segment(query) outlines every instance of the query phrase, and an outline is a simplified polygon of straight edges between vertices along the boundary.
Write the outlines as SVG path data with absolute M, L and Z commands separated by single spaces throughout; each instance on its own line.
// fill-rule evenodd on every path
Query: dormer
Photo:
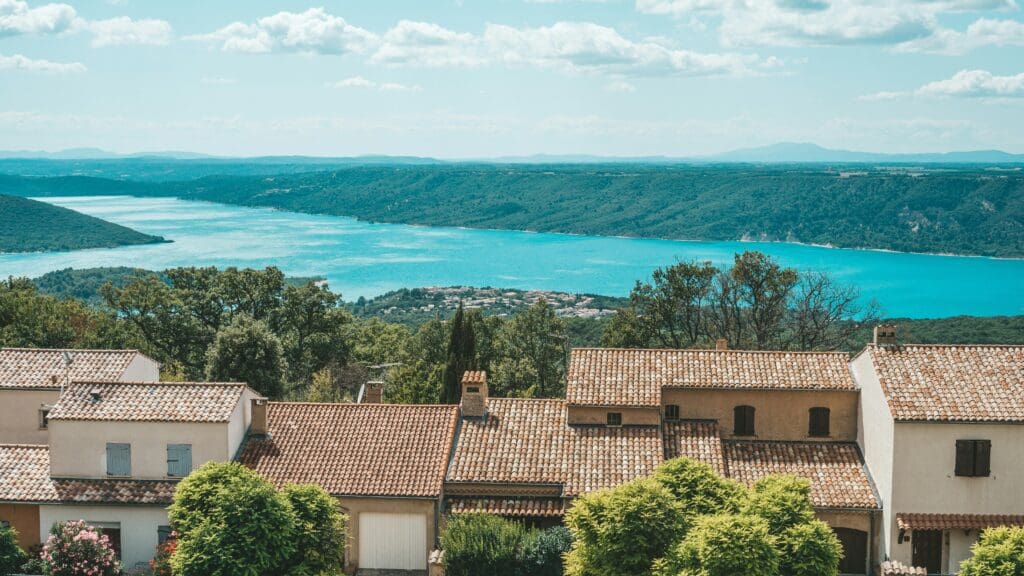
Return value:
M 487 403 L 488 393 L 487 376 L 485 371 L 466 371 L 463 376 L 461 384 L 461 394 L 460 413 L 463 418 L 483 418 L 487 412 Z

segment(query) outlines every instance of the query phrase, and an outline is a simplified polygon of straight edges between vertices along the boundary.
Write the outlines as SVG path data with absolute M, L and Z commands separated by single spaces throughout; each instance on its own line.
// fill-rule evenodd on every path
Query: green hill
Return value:
M 106 248 L 129 245 L 164 242 L 164 238 L 147 235 L 134 230 L 65 208 L 25 198 L 0 195 L 0 253 L 72 250 L 90 248 Z

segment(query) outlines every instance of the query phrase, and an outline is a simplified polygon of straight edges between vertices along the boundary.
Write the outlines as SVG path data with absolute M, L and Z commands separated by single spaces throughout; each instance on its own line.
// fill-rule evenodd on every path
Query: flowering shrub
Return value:
M 93 527 L 80 520 L 58 523 L 52 528 L 41 556 L 45 566 L 45 572 L 50 576 L 117 576 L 120 571 L 119 563 L 107 537 L 101 534 Z
M 163 543 L 158 545 L 156 555 L 154 559 L 150 561 L 151 572 L 153 576 L 172 576 L 171 559 L 177 547 L 177 542 L 176 533 L 172 532 L 169 538 Z

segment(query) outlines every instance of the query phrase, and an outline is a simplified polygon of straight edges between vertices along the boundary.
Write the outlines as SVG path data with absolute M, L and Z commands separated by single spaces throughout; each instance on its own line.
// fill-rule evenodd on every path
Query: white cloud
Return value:
M 327 84 L 330 87 L 344 89 L 354 88 L 359 89 L 368 89 L 386 92 L 418 92 L 422 90 L 422 87 L 418 85 L 409 85 L 392 82 L 387 82 L 379 83 L 365 78 L 361 76 L 354 76 L 335 82 Z
M 170 24 L 166 21 L 154 19 L 146 19 L 134 20 L 128 17 L 118 17 L 116 18 L 88 22 L 86 26 L 94 35 L 91 45 L 95 47 L 125 45 L 165 45 L 169 43 L 173 34 L 173 30 Z
M 986 70 L 961 70 L 949 79 L 942 80 L 929 83 L 916 90 L 916 94 L 926 96 L 989 98 L 1024 98 L 1024 73 L 1008 76 L 997 76 Z
M 61 63 L 38 59 L 31 59 L 20 54 L 16 54 L 12 56 L 0 55 L 0 70 L 15 70 L 51 74 L 62 74 L 81 73 L 87 70 L 85 65 L 77 62 L 67 63 Z
M 32 8 L 25 2 L 21 0 L 0 0 L 0 37 L 27 34 L 51 34 L 58 33 L 71 29 L 76 19 L 76 10 L 68 4 L 47 4 Z
M 343 18 L 329 14 L 322 8 L 312 8 L 301 13 L 282 12 L 260 19 L 252 24 L 234 22 L 214 32 L 189 38 L 219 44 L 222 50 L 232 52 L 264 53 L 276 51 L 329 54 L 360 53 L 376 42 L 376 36 L 367 30 L 348 24 Z
M 481 51 L 480 38 L 470 33 L 459 33 L 432 23 L 402 20 L 384 34 L 378 47 L 372 58 L 374 62 L 397 66 L 401 65 L 434 67 L 451 66 L 477 66 L 485 63 L 485 56 Z
M 957 55 L 966 53 L 972 50 L 987 46 L 1024 46 L 1024 23 L 1015 20 L 982 18 L 975 21 L 962 32 L 945 28 L 937 30 L 931 36 L 895 46 L 895 50 L 902 52 L 916 52 Z
M 616 80 L 605 85 L 605 91 L 616 93 L 631 93 L 636 91 L 636 87 L 632 84 L 623 80 Z
M 876 93 L 864 95 L 857 98 L 858 100 L 871 102 L 872 101 L 889 101 L 901 98 L 908 94 L 904 92 L 892 91 L 882 91 Z

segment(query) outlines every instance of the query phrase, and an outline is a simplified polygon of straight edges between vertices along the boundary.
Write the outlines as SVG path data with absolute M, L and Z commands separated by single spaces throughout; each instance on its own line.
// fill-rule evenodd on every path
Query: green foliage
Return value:
M 807 523 L 814 519 L 813 505 L 810 496 L 810 480 L 792 475 L 773 475 L 759 479 L 752 488 L 743 508 L 743 513 L 763 518 L 767 523 L 772 534 L 780 534 L 796 525 Z
M 284 564 L 285 574 L 292 576 L 332 576 L 341 574 L 344 562 L 344 553 L 346 541 L 346 532 L 345 528 L 346 516 L 340 512 L 337 501 L 317 485 L 289 485 L 282 490 L 282 496 L 290 503 L 295 519 L 294 543 L 295 547 L 292 557 Z
M 713 515 L 699 518 L 686 537 L 669 551 L 668 555 L 657 562 L 654 571 L 655 576 L 780 576 L 779 565 L 779 554 L 774 547 L 775 543 L 766 521 L 758 517 L 737 515 Z
M 689 458 L 676 458 L 663 463 L 654 471 L 653 478 L 669 490 L 682 507 L 685 514 L 692 516 L 727 513 L 737 513 L 744 502 L 746 495 L 745 488 L 732 480 L 724 478 L 716 473 L 709 465 Z
M 267 397 L 277 399 L 284 395 L 287 364 L 281 342 L 269 329 L 265 323 L 240 313 L 230 325 L 219 331 L 207 353 L 206 380 L 214 381 L 246 382 L 254 389 Z
M 444 552 L 445 572 L 447 576 L 478 576 L 484 574 L 496 576 L 519 576 L 520 572 L 519 564 L 521 551 L 527 532 L 521 524 L 488 514 L 469 513 L 449 517 L 446 528 L 441 538 L 441 545 Z
M 118 576 L 120 572 L 120 565 L 107 537 L 94 528 L 80 521 L 60 522 L 52 527 L 48 538 L 41 555 L 44 565 L 44 572 L 49 576 Z
M 201 467 L 179 483 L 172 505 L 168 509 L 171 523 L 178 535 L 178 547 L 172 559 L 173 572 L 180 576 L 268 576 L 278 573 L 292 557 L 296 544 L 295 516 L 287 499 L 278 494 L 270 484 L 254 472 L 236 463 L 209 462 Z
M 961 576 L 1024 576 L 1024 527 L 996 527 L 985 530 L 978 541 L 972 548 L 972 557 L 966 560 L 961 564 L 960 571 Z
M 566 558 L 566 574 L 570 576 L 631 576 L 648 573 L 654 561 L 663 556 L 672 545 L 680 540 L 688 528 L 686 515 L 670 491 L 654 479 L 643 478 L 622 485 L 617 488 L 590 493 L 577 498 L 566 516 L 566 524 L 574 536 L 572 547 Z
M 490 365 L 494 375 L 490 380 L 496 396 L 557 397 L 564 395 L 564 381 L 567 350 L 567 339 L 565 322 L 555 314 L 547 302 L 542 299 L 529 308 L 501 325 L 495 346 L 499 359 Z
M 17 533 L 13 528 L 0 526 L 0 576 L 6 576 L 18 572 L 19 568 L 28 560 L 28 556 L 19 546 L 17 540 Z
M 72 298 L 84 301 L 91 306 L 101 306 L 104 302 L 100 292 L 101 287 L 108 283 L 121 287 L 136 279 L 150 275 L 161 276 L 158 273 L 138 268 L 118 267 L 95 267 L 97 268 L 76 269 L 68 268 L 47 273 L 33 280 L 40 293 L 54 296 L 64 299 Z
M 791 527 L 777 537 L 777 547 L 779 551 L 781 574 L 785 576 L 837 576 L 839 572 L 839 565 L 843 555 L 843 547 L 835 532 L 826 524 L 818 520 L 811 520 Z
M 127 245 L 163 242 L 164 238 L 147 235 L 128 228 L 65 208 L 26 198 L 0 195 L 0 222 L 5 223 L 0 229 L 0 252 L 29 252 L 71 250 L 90 248 L 109 248 Z
M 461 398 L 461 381 L 465 371 L 475 369 L 476 359 L 475 334 L 472 323 L 472 316 L 466 317 L 461 303 L 451 323 L 446 359 L 446 363 L 443 373 L 443 379 L 442 402 L 448 404 L 458 404 Z
M 564 569 L 563 557 L 570 550 L 572 543 L 572 536 L 568 529 L 563 526 L 555 526 L 547 529 L 530 532 L 523 546 L 521 569 L 522 576 L 562 576 Z

